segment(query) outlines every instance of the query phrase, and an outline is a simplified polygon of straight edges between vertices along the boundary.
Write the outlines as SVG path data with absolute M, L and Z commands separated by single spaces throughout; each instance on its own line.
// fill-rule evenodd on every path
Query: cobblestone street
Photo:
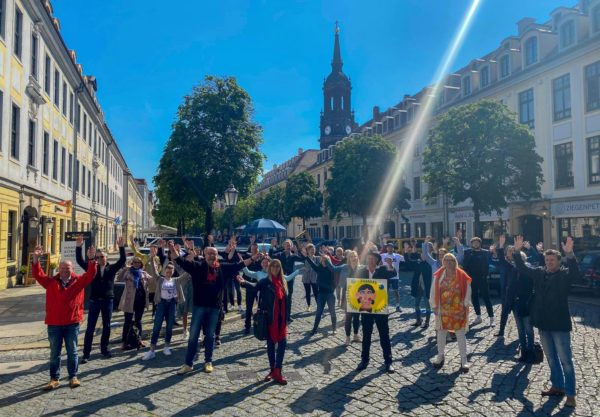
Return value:
M 459 373 L 459 359 L 455 342 L 448 347 L 445 367 L 438 371 L 429 364 L 436 352 L 435 330 L 411 327 L 414 312 L 407 284 L 403 289 L 403 311 L 389 317 L 396 374 L 385 374 L 378 338 L 374 339 L 369 368 L 361 373 L 354 371 L 360 357 L 360 344 L 343 345 L 343 329 L 332 337 L 329 316 L 323 317 L 321 332 L 309 339 L 314 313 L 306 313 L 301 284 L 296 280 L 294 313 L 283 370 L 290 382 L 287 387 L 261 382 L 269 364 L 263 344 L 242 332 L 243 321 L 229 320 L 223 329 L 223 343 L 215 352 L 215 372 L 209 375 L 201 372 L 197 364 L 194 373 L 182 377 L 174 373 L 183 362 L 185 347 L 179 331 L 175 334 L 174 355 L 167 357 L 157 350 L 157 358 L 148 362 L 141 361 L 141 352 L 122 352 L 113 344 L 114 358 L 102 359 L 95 346 L 90 363 L 80 366 L 81 387 L 73 390 L 67 387 L 65 361 L 62 370 L 62 387 L 48 394 L 39 389 L 48 380 L 47 349 L 7 350 L 0 352 L 0 382 L 3 388 L 0 397 L 0 416 L 47 416 L 70 415 L 138 416 L 143 415 L 285 416 L 289 415 L 338 416 L 404 415 L 411 416 L 525 416 L 568 415 L 587 416 L 600 415 L 599 385 L 600 375 L 600 307 L 573 301 L 572 308 L 575 324 L 573 347 L 578 388 L 576 410 L 564 410 L 560 400 L 542 398 L 539 393 L 549 378 L 547 363 L 525 366 L 514 361 L 517 345 L 517 333 L 511 316 L 504 341 L 496 339 L 485 317 L 483 325 L 473 327 L 467 337 L 472 366 L 468 374 Z M 120 327 L 113 330 L 113 340 L 117 339 Z M 496 303 L 495 311 L 498 318 L 501 308 Z

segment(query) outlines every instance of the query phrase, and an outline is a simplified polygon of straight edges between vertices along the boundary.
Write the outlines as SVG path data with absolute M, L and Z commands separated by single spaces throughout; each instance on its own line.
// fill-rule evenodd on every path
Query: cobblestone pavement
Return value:
M 111 359 L 101 359 L 96 348 L 89 363 L 80 366 L 81 387 L 74 390 L 67 387 L 65 361 L 62 370 L 62 387 L 46 394 L 39 389 L 48 379 L 47 355 L 48 349 L 0 352 L 0 361 L 9 371 L 0 375 L 0 416 L 53 416 L 64 415 L 141 416 L 164 415 L 187 416 L 205 415 L 224 416 L 283 416 L 296 415 L 319 416 L 531 416 L 564 415 L 589 416 L 600 415 L 600 306 L 572 302 L 575 325 L 573 345 L 578 387 L 577 406 L 575 410 L 564 409 L 560 400 L 542 398 L 539 393 L 550 376 L 547 364 L 525 366 L 514 361 L 517 345 L 517 332 L 511 317 L 504 340 L 495 339 L 492 329 L 485 324 L 473 327 L 467 336 L 472 365 L 469 374 L 460 374 L 456 343 L 449 344 L 445 366 L 437 372 L 429 363 L 436 353 L 435 330 L 411 327 L 414 312 L 407 284 L 403 287 L 402 312 L 390 316 L 390 323 L 396 374 L 390 375 L 383 372 L 381 351 L 376 336 L 372 347 L 370 368 L 360 373 L 354 371 L 360 357 L 360 345 L 343 346 L 343 331 L 332 337 L 329 316 L 323 317 L 321 332 L 309 339 L 307 332 L 312 327 L 313 313 L 306 313 L 302 285 L 296 280 L 294 314 L 283 370 L 290 380 L 287 387 L 261 381 L 269 366 L 263 343 L 242 334 L 242 321 L 227 322 L 223 331 L 223 343 L 215 352 L 215 372 L 209 375 L 198 370 L 184 377 L 175 374 L 184 359 L 185 345 L 177 335 L 173 355 L 167 358 L 159 350 L 156 358 L 149 362 L 140 361 L 141 352 L 121 352 L 114 348 L 115 356 Z M 499 305 L 495 305 L 495 314 L 499 316 Z M 9 372 L 13 366 L 19 371 Z

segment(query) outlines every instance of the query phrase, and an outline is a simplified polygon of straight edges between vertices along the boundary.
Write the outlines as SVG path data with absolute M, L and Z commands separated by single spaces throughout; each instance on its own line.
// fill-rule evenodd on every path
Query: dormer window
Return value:
M 500 74 L 501 78 L 505 78 L 509 76 L 511 71 L 510 70 L 510 57 L 509 55 L 505 55 L 501 57 L 500 62 Z
M 481 69 L 480 74 L 480 88 L 484 88 L 488 86 L 490 81 L 489 72 L 489 66 L 485 66 Z
M 575 43 L 575 24 L 574 20 L 569 20 L 560 27 L 560 38 L 561 48 L 567 48 Z
M 471 77 L 469 76 L 465 76 L 462 80 L 462 86 L 463 96 L 467 96 L 471 94 Z
M 530 37 L 525 43 L 525 65 L 528 66 L 533 64 L 537 62 L 538 56 L 537 37 Z

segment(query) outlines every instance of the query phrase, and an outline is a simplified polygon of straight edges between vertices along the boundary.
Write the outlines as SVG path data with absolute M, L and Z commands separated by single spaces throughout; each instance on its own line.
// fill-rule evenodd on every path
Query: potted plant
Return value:
M 20 270 L 19 268 L 19 273 L 17 276 L 17 285 L 24 285 L 28 271 L 28 266 L 26 265 L 21 265 Z
M 50 262 L 49 267 L 49 275 L 54 275 L 57 267 L 57 263 L 53 262 Z

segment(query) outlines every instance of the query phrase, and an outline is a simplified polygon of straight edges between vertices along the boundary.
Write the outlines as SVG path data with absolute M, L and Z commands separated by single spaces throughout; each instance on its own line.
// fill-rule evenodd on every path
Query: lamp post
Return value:
M 230 210 L 229 217 L 229 236 L 232 236 L 233 228 L 233 210 L 237 203 L 238 199 L 239 193 L 231 183 L 228 189 L 224 191 L 225 206 Z
M 96 241 L 98 230 L 98 214 L 96 210 L 92 208 L 91 215 L 91 235 L 92 245 L 96 246 Z

